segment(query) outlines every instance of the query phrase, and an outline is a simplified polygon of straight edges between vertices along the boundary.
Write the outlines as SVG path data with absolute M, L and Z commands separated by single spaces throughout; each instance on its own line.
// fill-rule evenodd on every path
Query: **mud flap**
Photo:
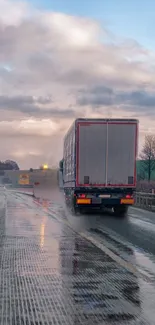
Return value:
M 128 206 L 126 205 L 117 205 L 119 206 L 115 206 L 114 209 L 114 213 L 116 216 L 125 217 L 127 216 L 128 210 Z

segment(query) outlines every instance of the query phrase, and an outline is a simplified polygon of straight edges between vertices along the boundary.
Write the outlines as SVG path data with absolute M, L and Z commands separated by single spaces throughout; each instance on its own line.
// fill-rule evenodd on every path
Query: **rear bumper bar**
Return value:
M 81 207 L 83 206 L 93 207 L 107 206 L 112 207 L 118 205 L 133 205 L 134 203 L 134 199 L 132 198 L 128 199 L 124 198 L 118 198 L 102 199 L 104 198 L 98 199 L 98 197 L 95 201 L 95 199 L 78 199 L 77 197 L 75 205 Z

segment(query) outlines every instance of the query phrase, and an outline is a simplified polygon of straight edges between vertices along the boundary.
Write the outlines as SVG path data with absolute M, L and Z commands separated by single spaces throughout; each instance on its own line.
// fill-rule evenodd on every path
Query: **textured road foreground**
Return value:
M 53 189 L 44 192 L 52 198 L 45 200 L 7 191 L 6 197 L 1 193 L 1 199 L 0 220 L 1 227 L 0 248 L 0 259 L 1 263 L 0 276 L 0 324 L 25 325 L 74 324 L 78 325 L 83 324 L 116 324 L 120 325 L 131 324 L 155 324 L 154 318 L 155 302 L 155 283 L 154 274 L 147 272 L 143 275 L 135 265 L 134 251 L 123 243 L 119 243 L 119 249 L 115 243 L 115 252 L 103 243 L 100 249 L 87 239 L 87 228 L 83 227 L 83 233 L 74 231 L 76 227 L 71 226 L 64 207 L 60 202 L 62 195 Z M 129 259 L 127 265 L 123 263 L 123 254 Z M 116 251 L 120 253 L 118 256 Z

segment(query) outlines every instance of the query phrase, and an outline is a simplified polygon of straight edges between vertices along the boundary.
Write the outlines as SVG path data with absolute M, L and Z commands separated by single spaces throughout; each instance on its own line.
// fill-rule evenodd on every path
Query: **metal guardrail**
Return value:
M 152 211 L 155 211 L 155 194 L 151 193 L 137 192 L 136 191 L 134 195 L 135 201 L 135 206 L 145 209 Z

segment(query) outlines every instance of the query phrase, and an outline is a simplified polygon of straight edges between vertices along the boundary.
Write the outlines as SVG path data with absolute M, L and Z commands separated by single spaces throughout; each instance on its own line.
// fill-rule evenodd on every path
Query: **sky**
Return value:
M 155 133 L 155 31 L 154 27 L 155 17 L 155 2 L 151 0 L 146 1 L 142 0 L 133 1 L 111 0 L 106 1 L 100 0 L 73 0 L 48 0 L 44 1 L 40 0 L 23 1 L 9 0 L 0 0 L 0 160 L 9 159 L 16 160 L 21 168 L 37 168 L 43 163 L 47 163 L 51 166 L 56 166 L 62 156 L 63 138 L 72 121 L 78 117 L 87 117 L 138 118 L 140 122 L 139 146 L 141 150 L 146 133 Z

